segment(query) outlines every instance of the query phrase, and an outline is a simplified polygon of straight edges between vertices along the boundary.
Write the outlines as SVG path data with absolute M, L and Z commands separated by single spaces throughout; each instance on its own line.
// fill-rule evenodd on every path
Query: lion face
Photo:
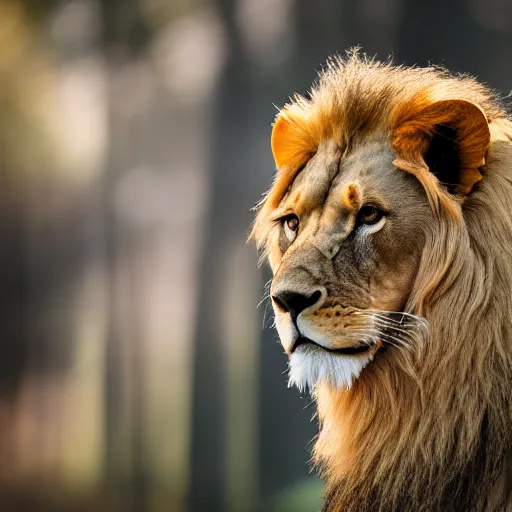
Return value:
M 271 267 L 274 274 L 270 292 L 278 332 L 285 351 L 290 357 L 290 380 L 301 388 L 314 387 L 319 380 L 328 380 L 339 386 L 350 385 L 381 348 L 378 357 L 388 357 L 393 345 L 400 342 L 400 325 L 406 318 L 392 313 L 403 311 L 420 258 L 427 227 L 432 224 L 431 213 L 425 193 L 415 177 L 395 167 L 393 150 L 383 141 L 374 140 L 362 144 L 344 156 L 335 143 L 324 143 L 297 176 L 271 215 L 272 228 Z
M 308 99 L 297 97 L 280 112 L 273 127 L 271 145 L 277 169 L 276 180 L 260 209 L 252 232 L 258 246 L 264 248 L 274 274 L 270 294 L 281 342 L 290 359 L 290 380 L 301 388 L 314 387 L 321 379 L 342 388 L 348 386 L 374 358 L 392 364 L 398 349 L 422 342 L 417 331 L 426 325 L 415 308 L 419 301 L 411 296 L 420 268 L 436 267 L 440 250 L 428 250 L 427 265 L 420 265 L 426 247 L 439 246 L 438 232 L 446 233 L 442 218 L 461 219 L 461 205 L 482 177 L 481 170 L 490 139 L 487 116 L 480 106 L 468 100 L 442 96 L 442 92 L 425 86 L 415 73 L 384 70 L 378 66 L 358 67 L 357 62 L 354 68 L 333 69 L 326 72 Z M 427 287 L 437 287 L 436 281 L 432 279 Z

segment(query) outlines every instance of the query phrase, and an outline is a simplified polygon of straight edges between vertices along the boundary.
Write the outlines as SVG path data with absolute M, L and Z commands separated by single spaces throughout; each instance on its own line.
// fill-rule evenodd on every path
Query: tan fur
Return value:
M 357 212 L 361 205 L 360 194 L 358 185 L 352 183 L 347 186 L 343 192 L 342 203 L 346 210 L 353 211 Z
M 276 273 L 282 257 L 271 217 L 304 165 L 325 141 L 334 141 L 344 155 L 366 140 L 384 137 L 396 153 L 395 166 L 416 176 L 426 192 L 433 214 L 433 222 L 402 310 L 427 318 L 430 332 L 421 353 L 399 356 L 391 364 L 384 359 L 373 362 L 349 390 L 341 390 L 324 383 L 317 388 L 316 397 L 322 430 L 315 448 L 315 457 L 327 482 L 325 510 L 362 512 L 406 510 L 412 512 L 451 511 L 493 511 L 512 510 L 509 476 L 512 432 L 512 126 L 492 93 L 470 77 L 454 76 L 436 68 L 405 68 L 369 61 L 354 54 L 346 60 L 332 59 L 307 99 L 298 96 L 279 113 L 271 139 L 278 170 L 276 180 L 259 211 L 251 234 L 264 254 L 270 254 L 272 270 Z M 422 157 L 434 125 L 448 122 L 458 127 L 462 174 L 457 196 L 449 194 L 428 169 Z M 355 186 L 344 191 L 339 204 L 351 209 L 361 195 Z M 317 313 L 324 320 L 335 319 L 336 306 L 330 305 Z

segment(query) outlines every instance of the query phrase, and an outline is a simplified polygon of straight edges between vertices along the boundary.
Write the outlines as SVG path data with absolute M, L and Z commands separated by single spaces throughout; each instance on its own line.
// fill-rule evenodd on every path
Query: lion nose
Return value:
M 285 312 L 289 312 L 294 322 L 298 316 L 302 311 L 318 302 L 322 295 L 320 289 L 308 295 L 288 290 L 284 290 L 272 296 L 273 301 L 279 308 Z

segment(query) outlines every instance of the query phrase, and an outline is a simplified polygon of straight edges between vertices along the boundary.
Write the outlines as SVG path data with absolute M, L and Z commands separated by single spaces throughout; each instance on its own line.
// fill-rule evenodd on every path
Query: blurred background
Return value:
M 254 205 L 268 187 L 274 170 L 269 141 L 275 111 L 294 91 L 305 92 L 328 55 L 360 44 L 367 53 L 409 64 L 443 64 L 453 70 L 471 72 L 506 96 L 512 88 L 512 2 L 505 0 L 204 0 L 0 0 L 0 337 L 0 510 L 45 511 L 298 512 L 319 510 L 322 487 L 307 465 L 317 426 L 310 397 L 286 386 L 286 360 L 278 343 L 263 288 L 270 276 L 267 268 L 258 269 L 254 247 L 245 244 Z

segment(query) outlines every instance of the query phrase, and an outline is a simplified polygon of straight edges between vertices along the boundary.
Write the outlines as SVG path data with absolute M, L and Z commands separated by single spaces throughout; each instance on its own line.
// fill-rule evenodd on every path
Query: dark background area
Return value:
M 506 96 L 512 88 L 512 5 L 509 0 L 309 0 L 0 0 L 0 276 L 1 329 L 0 384 L 0 496 L 2 510 L 229 511 L 308 511 L 320 508 L 321 482 L 310 472 L 309 459 L 316 426 L 311 398 L 286 387 L 286 359 L 278 345 L 263 287 L 270 277 L 267 268 L 258 270 L 254 247 L 245 244 L 254 206 L 269 185 L 274 171 L 269 142 L 273 116 L 294 92 L 306 92 L 327 57 L 358 45 L 368 54 L 406 64 L 441 64 L 454 71 L 471 73 Z

